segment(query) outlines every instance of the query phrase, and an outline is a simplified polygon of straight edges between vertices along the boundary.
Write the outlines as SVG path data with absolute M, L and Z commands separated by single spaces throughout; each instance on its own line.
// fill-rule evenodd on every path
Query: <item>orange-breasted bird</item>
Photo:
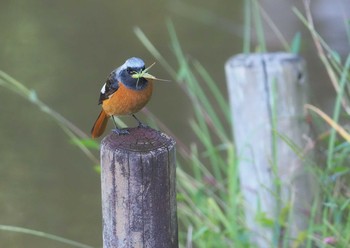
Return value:
M 127 129 L 122 129 L 118 128 L 113 116 L 132 115 L 137 121 L 139 127 L 146 127 L 134 114 L 142 109 L 150 99 L 153 91 L 153 81 L 155 77 L 147 73 L 148 69 L 153 65 L 145 69 L 145 64 L 143 60 L 139 58 L 133 57 L 126 60 L 124 64 L 111 72 L 101 90 L 98 104 L 102 104 L 102 109 L 91 131 L 92 138 L 96 138 L 102 135 L 107 125 L 109 117 L 112 117 L 115 127 L 112 131 L 120 135 L 127 134 L 129 133 Z

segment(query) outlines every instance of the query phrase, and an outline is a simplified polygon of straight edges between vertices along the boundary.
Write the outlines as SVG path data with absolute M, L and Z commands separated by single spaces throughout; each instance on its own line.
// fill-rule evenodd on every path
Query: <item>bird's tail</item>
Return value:
M 103 133 L 107 125 L 108 119 L 109 117 L 103 109 L 100 113 L 92 128 L 91 132 L 92 138 L 96 138 L 100 137 Z

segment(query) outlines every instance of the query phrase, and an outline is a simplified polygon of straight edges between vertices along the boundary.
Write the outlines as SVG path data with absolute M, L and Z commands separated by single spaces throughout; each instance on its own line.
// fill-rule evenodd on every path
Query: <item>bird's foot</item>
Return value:
M 122 129 L 116 128 L 111 130 L 113 131 L 112 132 L 116 133 L 118 135 L 128 135 L 129 133 L 130 132 L 126 129 Z
M 138 128 L 149 128 L 146 124 L 142 123 L 133 113 L 132 116 L 138 123 Z
M 138 128 L 149 128 L 149 126 L 141 122 L 138 123 Z

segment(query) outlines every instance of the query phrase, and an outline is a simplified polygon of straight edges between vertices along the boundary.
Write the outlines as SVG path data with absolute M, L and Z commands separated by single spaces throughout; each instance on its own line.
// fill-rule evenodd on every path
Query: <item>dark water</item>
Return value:
M 1 0 L 0 5 L 0 68 L 34 90 L 43 101 L 88 133 L 99 111 L 97 104 L 100 87 L 110 71 L 131 56 L 140 56 L 149 64 L 155 61 L 133 33 L 133 28 L 138 25 L 173 66 L 177 64 L 171 50 L 169 38 L 165 22 L 168 18 L 172 19 L 184 50 L 189 56 L 201 62 L 224 91 L 225 87 L 224 64 L 227 58 L 242 51 L 243 1 L 150 1 L 59 1 L 19 1 Z M 48 232 L 97 247 L 101 246 L 100 176 L 92 169 L 93 164 L 74 146 L 69 142 L 66 135 L 51 119 L 25 100 L 9 91 L 0 87 L 0 224 L 18 226 Z M 332 88 L 318 60 L 308 33 L 292 12 L 290 7 L 294 4 L 301 8 L 300 1 L 284 1 L 271 3 L 263 1 L 267 12 L 289 42 L 298 30 L 303 30 L 302 55 L 307 59 L 315 102 L 326 109 L 332 107 Z M 158 84 L 148 108 L 155 114 L 178 136 L 188 142 L 194 140 L 187 122 L 191 114 L 187 98 L 176 84 Z M 328 43 L 345 57 L 349 48 L 344 25 L 344 19 L 349 19 L 350 5 L 347 0 L 330 1 L 320 0 L 313 3 L 316 26 Z M 0 231 L 0 247 L 68 247 L 55 242 L 30 236 Z M 282 49 L 278 40 L 267 27 L 267 42 L 269 50 L 274 51 Z M 151 72 L 161 78 L 170 78 L 158 64 Z

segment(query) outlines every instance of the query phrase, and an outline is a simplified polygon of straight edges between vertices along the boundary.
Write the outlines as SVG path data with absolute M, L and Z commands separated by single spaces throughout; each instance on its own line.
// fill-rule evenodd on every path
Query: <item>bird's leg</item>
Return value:
M 138 127 L 147 128 L 148 126 L 140 121 L 134 114 L 132 114 L 133 118 L 138 122 Z
M 129 131 L 126 129 L 122 129 L 118 128 L 118 127 L 115 120 L 113 114 L 111 117 L 113 122 L 115 126 L 115 129 L 112 129 L 112 133 L 113 132 L 119 135 L 124 135 L 129 134 Z

